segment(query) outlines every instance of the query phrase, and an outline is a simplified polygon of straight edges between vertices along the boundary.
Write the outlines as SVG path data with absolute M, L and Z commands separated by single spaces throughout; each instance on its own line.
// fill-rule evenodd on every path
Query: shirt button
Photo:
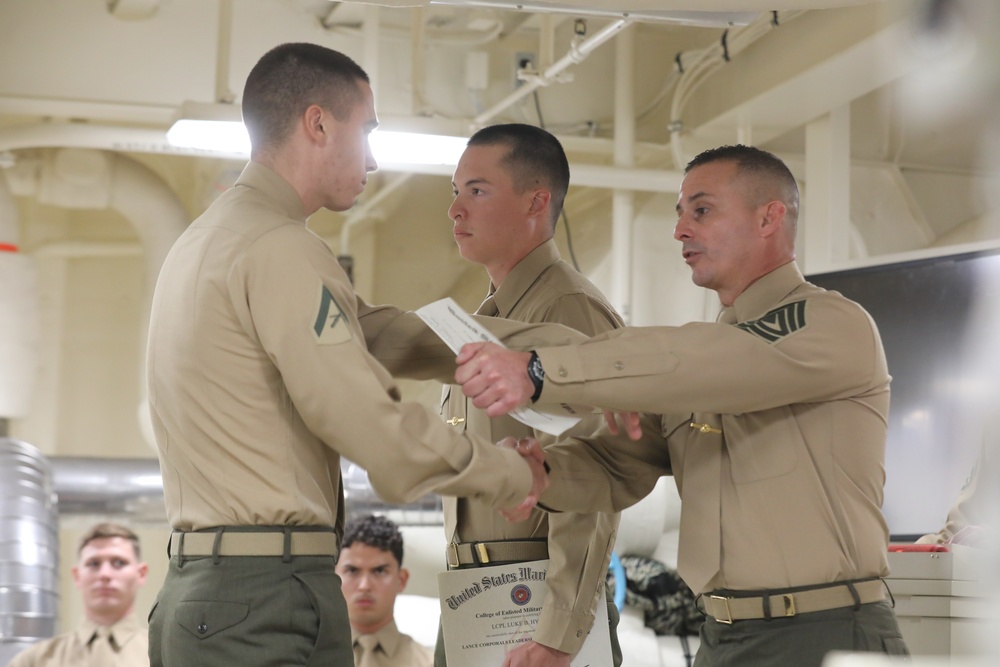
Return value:
M 583 631 L 581 630 L 577 630 L 576 635 L 577 638 L 581 637 L 583 635 Z
M 616 370 L 620 371 L 624 369 L 624 363 L 620 361 L 615 361 L 617 362 L 614 362 L 613 366 Z
M 561 377 L 566 377 L 568 373 L 564 367 L 560 367 L 558 371 L 558 375 Z
M 206 624 L 202 623 L 197 626 L 197 630 L 200 634 L 204 634 L 208 631 L 208 627 Z

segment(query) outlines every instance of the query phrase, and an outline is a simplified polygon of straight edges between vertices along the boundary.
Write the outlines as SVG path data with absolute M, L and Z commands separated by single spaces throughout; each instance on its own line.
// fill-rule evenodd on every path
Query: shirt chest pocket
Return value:
M 764 412 L 723 416 L 723 422 L 726 444 L 731 464 L 731 474 L 734 484 L 745 484 L 789 474 L 797 467 L 797 456 L 806 450 L 804 441 L 790 409 L 784 407 Z

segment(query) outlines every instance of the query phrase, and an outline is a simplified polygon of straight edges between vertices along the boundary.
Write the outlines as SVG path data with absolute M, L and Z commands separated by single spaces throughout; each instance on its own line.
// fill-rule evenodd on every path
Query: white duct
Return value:
M 39 124 L 0 132 L 0 151 L 34 147 L 67 146 L 47 155 L 34 188 L 39 201 L 52 205 L 80 208 L 109 208 L 118 212 L 130 222 L 140 240 L 146 261 L 146 299 L 140 327 L 140 397 L 138 412 L 141 431 L 152 448 L 153 442 L 145 391 L 145 353 L 149 306 L 159 269 L 171 246 L 188 225 L 189 217 L 178 198 L 159 176 L 137 161 L 115 152 L 94 150 L 85 146 L 90 143 L 99 148 L 138 149 L 149 146 L 122 145 L 122 135 L 109 128 L 76 128 L 67 125 Z M 26 393 L 28 381 L 22 378 L 17 393 Z M 18 329 L 18 326 L 4 326 L 3 329 Z M 147 133 L 135 136 L 155 137 Z
M 0 419 L 22 417 L 28 414 L 37 376 L 38 354 L 37 342 L 39 329 L 37 285 L 34 261 L 20 252 L 17 208 L 5 178 L 0 175 L 0 370 Z
M 58 607 L 58 537 L 51 469 L 45 457 L 33 446 L 12 439 L 0 438 L 0 665 L 6 665 L 13 656 L 39 639 L 52 636 L 55 630 Z

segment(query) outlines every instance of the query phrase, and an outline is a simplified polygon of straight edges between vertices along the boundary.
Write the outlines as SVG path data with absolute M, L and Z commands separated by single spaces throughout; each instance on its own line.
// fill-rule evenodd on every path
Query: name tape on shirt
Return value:
M 735 326 L 763 339 L 768 342 L 776 342 L 804 327 L 806 323 L 805 314 L 805 299 L 771 310 L 759 319 L 739 323 Z
M 323 284 L 321 291 L 317 315 L 313 328 L 319 344 L 326 345 L 340 344 L 352 340 L 351 328 L 346 315 L 335 299 L 331 291 Z

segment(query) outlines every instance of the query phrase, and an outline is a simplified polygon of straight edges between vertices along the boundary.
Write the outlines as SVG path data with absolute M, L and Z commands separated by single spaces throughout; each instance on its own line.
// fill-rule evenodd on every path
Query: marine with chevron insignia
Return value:
M 819 666 L 829 651 L 867 651 L 901 655 L 908 653 L 886 593 L 888 529 L 881 511 L 890 378 L 879 334 L 870 316 L 856 303 L 806 282 L 796 263 L 794 251 L 799 198 L 794 176 L 776 156 L 756 148 L 739 145 L 707 150 L 688 163 L 678 199 L 674 236 L 697 285 L 716 291 L 723 307 L 717 322 L 668 327 L 638 327 L 608 332 L 576 345 L 514 352 L 479 343 L 462 350 L 457 380 L 476 405 L 494 416 L 530 402 L 584 404 L 620 412 L 592 437 L 566 441 L 545 450 L 552 484 L 541 500 L 548 508 L 569 511 L 620 511 L 648 494 L 660 475 L 673 474 L 682 499 L 678 568 L 710 619 L 703 625 L 696 667 L 724 665 L 774 665 Z M 623 428 L 637 443 L 614 436 Z

